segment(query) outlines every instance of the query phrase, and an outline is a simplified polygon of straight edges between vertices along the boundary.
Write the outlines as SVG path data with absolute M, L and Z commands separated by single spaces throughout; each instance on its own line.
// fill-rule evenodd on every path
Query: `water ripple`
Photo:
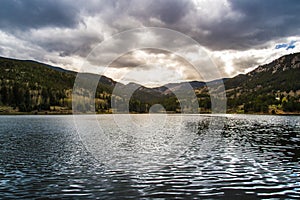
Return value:
M 167 152 L 155 155 L 151 153 L 144 152 L 143 156 L 156 156 L 158 161 L 163 159 L 167 161 L 157 167 L 153 167 L 154 163 L 146 163 L 147 158 L 131 165 L 140 167 L 136 171 L 130 170 L 123 165 L 119 165 L 119 168 L 110 168 L 97 160 L 85 149 L 77 135 L 76 130 L 71 116 L 0 116 L 0 144 L 0 198 L 7 199 L 30 199 L 43 198 L 58 199 L 150 199 L 154 198 L 171 199 L 227 198 L 270 199 L 279 198 L 300 199 L 300 132 L 299 117 L 226 115 L 221 117 L 225 126 L 219 130 L 209 130 L 207 124 L 212 116 L 197 116 L 190 115 L 185 117 L 182 124 L 184 132 L 191 138 L 188 142 L 178 143 L 180 149 L 185 149 L 179 154 Z M 141 152 L 139 146 L 141 141 L 135 140 L 139 145 L 131 144 L 123 144 L 124 151 L 130 151 Z M 126 157 L 119 160 L 125 163 L 136 162 L 136 158 Z M 155 135 L 158 139 L 165 138 L 163 130 Z M 170 134 L 172 122 L 172 115 L 166 131 Z M 152 144 L 162 144 L 154 138 L 151 138 Z M 151 143 L 146 143 L 147 148 L 151 149 Z M 113 135 L 114 140 L 121 135 Z M 166 152 L 173 150 L 165 148 Z

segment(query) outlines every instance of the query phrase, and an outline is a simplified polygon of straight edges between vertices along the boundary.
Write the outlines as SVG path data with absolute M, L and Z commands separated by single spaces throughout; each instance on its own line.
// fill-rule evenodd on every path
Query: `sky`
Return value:
M 171 82 L 176 82 L 188 80 L 202 80 L 204 76 L 214 70 L 219 71 L 220 76 L 211 77 L 211 79 L 222 77 L 232 77 L 241 73 L 247 73 L 259 65 L 265 64 L 283 55 L 300 51 L 300 2 L 296 0 L 180 0 L 45 0 L 1 0 L 0 13 L 0 56 L 20 59 L 33 60 L 76 71 L 89 71 L 98 72 L 124 83 L 135 82 L 149 86 L 156 86 Z M 100 61 L 95 56 L 95 49 L 108 40 L 118 42 L 110 39 L 131 29 L 153 27 L 164 28 L 176 31 L 196 41 L 203 49 L 217 68 L 204 67 L 202 75 L 198 73 L 186 59 L 191 52 L 187 52 L 185 56 L 180 56 L 174 52 L 163 49 L 134 49 L 120 55 L 108 48 L 105 54 L 114 58 L 109 66 L 102 66 Z M 168 36 L 162 37 L 149 33 L 145 35 L 132 35 L 129 41 L 133 44 L 141 44 L 145 39 L 149 43 L 165 45 L 172 45 L 188 49 L 188 44 L 183 44 L 178 40 L 171 40 Z M 192 55 L 197 58 L 196 54 Z

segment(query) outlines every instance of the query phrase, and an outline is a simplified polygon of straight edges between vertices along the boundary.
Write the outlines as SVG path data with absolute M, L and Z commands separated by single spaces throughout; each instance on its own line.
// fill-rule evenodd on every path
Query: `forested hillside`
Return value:
M 0 58 L 0 103 L 2 112 L 32 112 L 49 111 L 67 113 L 71 111 L 72 107 L 72 100 L 71 100 L 73 84 L 76 77 L 76 73 L 71 71 L 67 71 L 60 68 L 56 68 L 51 66 L 33 61 L 26 61 L 4 58 Z M 110 96 L 114 83 L 114 81 L 103 76 L 97 89 L 96 95 L 103 100 L 99 102 L 98 108 L 108 109 Z
M 271 112 L 275 113 L 288 112 L 300 112 L 300 104 L 299 100 L 300 94 L 300 53 L 296 53 L 281 57 L 268 64 L 259 66 L 254 70 L 244 75 L 239 75 L 225 81 L 226 92 L 228 100 L 228 107 L 230 111 L 237 112 L 255 113 L 259 112 L 266 113 Z
M 21 112 L 29 112 L 35 110 L 39 111 L 42 110 L 50 110 L 50 106 L 70 107 L 70 102 L 71 90 L 75 76 L 75 73 L 56 70 L 47 65 L 31 61 L 22 61 L 4 58 L 0 58 L 0 83 L 1 87 L 0 92 L 0 104 L 6 106 L 10 106 L 14 109 L 16 109 Z
M 76 72 L 69 71 L 33 61 L 25 61 L 0 57 L 0 113 L 72 113 L 72 92 L 74 83 L 76 76 Z M 268 64 L 260 66 L 247 74 L 241 75 L 231 78 L 220 80 L 214 82 L 224 81 L 226 92 L 228 113 L 270 113 L 274 114 L 295 113 L 300 113 L 300 53 L 283 56 Z M 113 101 L 117 106 L 115 111 L 122 112 L 128 110 L 135 113 L 141 113 L 148 112 L 150 107 L 155 104 L 162 104 L 168 112 L 181 112 L 180 104 L 172 91 L 184 91 L 187 83 L 193 88 L 198 99 L 200 113 L 209 113 L 211 108 L 210 97 L 205 83 L 200 81 L 194 81 L 185 83 L 172 83 L 156 88 L 149 88 L 133 83 L 125 85 L 119 83 L 120 96 L 112 95 L 114 89 L 117 83 L 113 80 L 102 75 L 95 94 L 95 108 L 97 113 L 108 113 L 112 112 L 111 107 Z M 78 106 L 83 110 L 89 110 L 90 102 L 78 102 Z M 134 88 L 135 92 L 129 97 L 126 93 Z M 129 106 L 123 103 L 129 100 Z M 88 76 L 97 76 L 91 74 Z
M 19 60 L 0 57 L 0 113 L 16 113 L 20 112 L 33 113 L 72 113 L 72 92 L 75 79 L 77 74 L 74 72 L 51 66 L 33 61 Z M 129 107 L 130 111 L 140 113 L 147 112 L 152 104 L 161 103 L 170 110 L 176 110 L 178 104 L 172 94 L 168 95 L 162 95 L 162 93 L 152 89 L 141 86 L 138 86 L 138 89 L 133 93 L 132 97 L 128 97 L 130 101 Z M 121 106 L 127 97 L 123 94 L 123 98 L 111 95 L 116 84 L 113 80 L 102 75 L 95 94 L 95 108 L 97 113 L 110 113 L 112 99 L 119 108 L 119 112 L 126 111 L 127 108 Z M 89 110 L 90 102 L 77 102 L 82 111 Z M 126 85 L 120 84 L 124 91 L 129 90 L 133 83 Z M 92 74 L 86 76 L 98 76 Z

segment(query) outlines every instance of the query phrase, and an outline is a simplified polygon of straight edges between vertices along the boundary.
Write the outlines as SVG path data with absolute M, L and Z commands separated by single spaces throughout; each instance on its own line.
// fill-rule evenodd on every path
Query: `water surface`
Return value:
M 86 140 L 82 134 L 78 135 L 73 116 L 0 116 L 0 198 L 7 199 L 61 198 L 72 199 L 128 199 L 177 198 L 181 199 L 224 198 L 232 199 L 239 198 L 259 199 L 264 198 L 300 198 L 300 117 L 291 116 L 226 115 L 220 116 L 182 115 L 155 116 L 154 122 L 145 128 L 148 119 L 143 115 L 134 115 L 133 119 L 137 123 L 135 128 L 125 123 L 117 127 L 111 115 L 98 115 L 97 119 L 107 140 Z M 223 127 L 211 130 L 209 125 L 212 118 L 219 120 Z M 84 122 L 88 124 L 95 117 L 86 117 Z M 113 142 L 104 144 L 109 140 Z

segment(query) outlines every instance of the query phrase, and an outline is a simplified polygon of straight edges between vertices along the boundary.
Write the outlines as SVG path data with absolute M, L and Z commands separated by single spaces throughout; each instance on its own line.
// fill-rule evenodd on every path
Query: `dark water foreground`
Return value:
M 223 116 L 224 127 L 220 130 L 209 130 L 207 123 L 211 117 L 183 115 L 181 126 L 185 133 L 189 134 L 190 140 L 184 140 L 184 150 L 179 154 L 167 154 L 161 153 L 154 155 L 160 160 L 170 160 L 157 167 L 142 165 L 134 170 L 126 169 L 125 165 L 109 167 L 102 163 L 86 150 L 78 136 L 72 116 L 0 116 L 0 199 L 89 199 L 151 199 L 155 198 L 170 199 L 176 198 L 181 199 L 260 199 L 277 198 L 300 199 L 300 117 L 294 116 L 261 116 L 233 115 Z M 172 126 L 167 128 L 161 128 L 151 140 L 150 146 L 165 136 L 172 133 Z M 138 142 L 138 140 L 125 140 L 120 145 L 119 152 L 131 152 L 131 154 L 135 150 L 129 142 Z M 130 157 L 122 156 L 121 160 L 125 160 L 129 164 L 137 160 Z M 171 116 L 167 118 L 169 125 L 176 122 L 176 116 Z M 108 119 L 106 124 L 109 128 L 110 115 L 104 115 L 100 120 Z M 165 155 L 174 156 L 171 160 Z M 132 130 L 128 127 L 127 133 Z

